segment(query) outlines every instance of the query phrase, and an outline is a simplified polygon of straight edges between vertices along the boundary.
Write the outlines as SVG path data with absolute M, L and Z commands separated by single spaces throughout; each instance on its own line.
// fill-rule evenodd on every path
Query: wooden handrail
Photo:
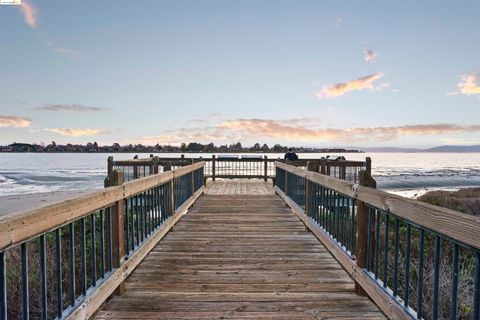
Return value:
M 480 229 L 480 217 L 469 215 L 449 209 L 406 198 L 373 188 L 363 186 L 302 169 L 279 162 L 274 164 L 282 169 L 340 193 L 361 201 L 373 207 L 407 220 L 415 224 L 477 249 L 480 249 L 480 237 L 477 236 Z
M 37 236 L 85 216 L 92 212 L 109 206 L 120 200 L 129 197 L 166 182 L 194 171 L 204 166 L 205 162 L 200 162 L 176 170 L 160 173 L 143 178 L 127 182 L 119 186 L 113 186 L 81 196 L 63 201 L 37 209 L 15 213 L 0 217 L 0 250 L 4 250 Z

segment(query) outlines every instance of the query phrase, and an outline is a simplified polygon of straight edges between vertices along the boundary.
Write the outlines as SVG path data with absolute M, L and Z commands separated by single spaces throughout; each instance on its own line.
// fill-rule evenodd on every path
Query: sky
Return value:
M 367 146 L 428 147 L 447 144 L 454 145 L 480 144 L 480 1 L 350 1 L 262 0 L 216 1 L 104 0 L 100 1 L 22 0 L 22 5 L 0 5 L 0 145 L 14 142 L 41 143 L 83 143 L 96 141 L 100 144 L 176 144 L 192 142 L 227 144 L 239 141 L 245 145 L 260 143 L 318 147 Z

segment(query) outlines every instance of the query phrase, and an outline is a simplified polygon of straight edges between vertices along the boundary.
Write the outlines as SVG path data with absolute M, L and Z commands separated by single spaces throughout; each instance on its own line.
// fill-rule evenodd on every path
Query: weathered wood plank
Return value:
M 369 299 L 355 294 L 354 283 L 341 266 L 310 232 L 306 232 L 304 224 L 286 207 L 283 201 L 275 195 L 261 196 L 239 195 L 217 196 L 211 194 L 202 196 L 166 237 L 155 246 L 126 281 L 125 295 L 113 297 L 96 316 L 96 319 L 236 319 L 359 319 L 384 319 L 383 315 Z

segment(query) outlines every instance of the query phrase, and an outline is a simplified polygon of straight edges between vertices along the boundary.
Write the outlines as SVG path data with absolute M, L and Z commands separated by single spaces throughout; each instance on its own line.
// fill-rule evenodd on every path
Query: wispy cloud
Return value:
M 376 89 L 373 83 L 375 81 L 382 78 L 384 75 L 383 71 L 379 73 L 371 74 L 357 79 L 346 82 L 338 83 L 331 85 L 324 86 L 321 91 L 316 94 L 319 99 L 332 98 L 337 97 L 343 95 L 348 92 L 356 90 L 360 90 L 367 89 L 374 91 Z
M 372 51 L 368 49 L 364 50 L 364 58 L 366 62 L 373 62 L 378 57 L 378 53 Z
M 132 143 L 153 144 L 157 143 L 178 145 L 183 142 L 220 143 L 230 143 L 238 141 L 258 141 L 266 139 L 281 141 L 287 141 L 298 142 L 303 141 L 311 143 L 328 142 L 335 142 L 350 143 L 366 141 L 373 142 L 379 142 L 395 140 L 407 136 L 429 136 L 475 132 L 480 132 L 480 125 L 434 124 L 424 124 L 378 127 L 354 127 L 350 128 L 318 127 L 320 121 L 302 122 L 302 118 L 278 120 L 249 118 L 251 119 L 236 119 L 226 120 L 212 126 L 188 128 L 180 128 L 164 132 L 156 136 L 144 136 L 128 142 Z
M 459 92 L 466 95 L 480 94 L 480 73 L 476 72 L 478 73 L 473 73 L 462 76 L 461 82 L 458 84 Z
M 76 59 L 80 60 L 84 58 L 83 54 L 81 52 L 74 50 L 71 49 L 58 47 L 58 48 L 53 49 L 57 52 L 61 54 L 63 54 L 73 58 Z
M 111 109 L 106 108 L 91 106 L 87 106 L 80 104 L 47 104 L 40 107 L 34 108 L 31 110 L 44 111 L 52 111 L 54 112 L 59 111 L 80 112 L 97 112 L 108 111 Z
M 93 136 L 107 133 L 107 131 L 100 129 L 80 128 L 82 129 L 72 128 L 48 128 L 43 130 L 55 133 L 66 136 L 72 137 Z
M 31 27 L 35 29 L 38 25 L 38 12 L 36 8 L 28 1 L 24 0 L 22 0 L 22 5 L 21 3 L 20 9 L 24 17 L 25 22 Z
M 230 120 L 220 124 L 221 128 L 227 129 L 249 136 L 266 137 L 285 140 L 313 141 L 341 141 L 345 142 L 368 141 L 387 141 L 396 139 L 405 136 L 418 136 L 448 134 L 468 132 L 480 132 L 480 125 L 433 124 L 405 125 L 401 126 L 381 127 L 339 128 L 328 128 L 314 129 L 307 127 L 303 127 L 288 125 L 280 121 L 264 119 L 238 119 L 236 120 Z
M 22 128 L 30 126 L 31 122 L 31 120 L 27 118 L 18 117 L 10 116 L 4 116 L 0 115 L 0 128 L 9 127 L 17 127 Z

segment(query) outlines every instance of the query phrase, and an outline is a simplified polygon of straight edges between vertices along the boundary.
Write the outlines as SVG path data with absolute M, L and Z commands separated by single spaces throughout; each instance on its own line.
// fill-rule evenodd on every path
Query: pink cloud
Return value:
M 29 127 L 31 123 L 31 120 L 26 118 L 9 116 L 1 116 L 0 114 L 0 128 L 9 127 L 17 127 L 21 128 L 25 127 Z
M 24 0 L 22 0 L 22 5 L 21 3 L 20 9 L 24 17 L 25 22 L 31 27 L 33 28 L 37 27 L 38 23 L 38 12 L 36 8 L 28 1 Z
M 66 136 L 74 137 L 91 136 L 103 134 L 108 133 L 104 130 L 100 129 L 88 129 L 82 128 L 84 129 L 66 128 L 52 128 L 50 129 L 43 129 L 46 131 L 55 133 Z
M 324 86 L 321 91 L 317 93 L 317 97 L 320 99 L 337 97 L 345 94 L 351 91 L 368 89 L 374 92 L 375 88 L 373 82 L 383 77 L 384 73 L 380 73 L 372 74 L 362 77 L 346 82 L 338 83 L 331 85 Z

